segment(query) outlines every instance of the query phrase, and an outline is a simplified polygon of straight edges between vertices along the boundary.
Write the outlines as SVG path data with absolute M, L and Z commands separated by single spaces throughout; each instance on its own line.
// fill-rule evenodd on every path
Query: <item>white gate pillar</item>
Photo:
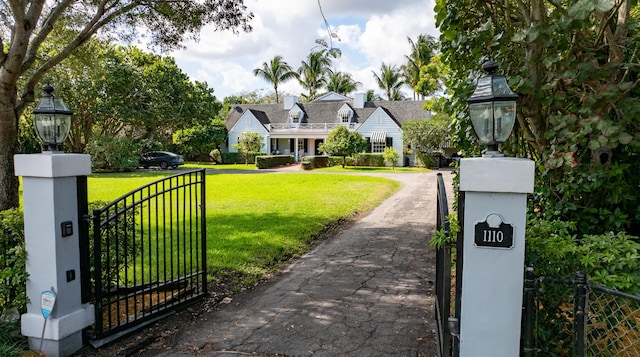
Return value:
M 49 357 L 68 356 L 83 347 L 82 330 L 95 322 L 94 305 L 82 303 L 81 296 L 77 180 L 77 176 L 84 176 L 91 173 L 90 155 L 55 153 L 48 152 L 41 154 L 15 155 L 15 175 L 22 176 L 25 236 L 27 259 L 26 268 L 29 275 L 27 282 L 27 294 L 29 301 L 26 314 L 21 316 L 21 333 L 28 337 L 30 348 L 43 353 Z M 43 340 L 42 337 L 45 320 L 41 311 L 41 294 L 45 291 L 53 291 L 57 296 L 54 307 L 47 321 Z
M 484 157 L 462 159 L 460 165 L 460 191 L 464 191 L 463 234 L 464 241 L 460 322 L 460 357 L 490 356 L 495 357 L 509 357 L 518 356 L 520 352 L 520 341 L 524 264 L 527 193 L 533 192 L 534 176 L 534 162 L 528 159 Z

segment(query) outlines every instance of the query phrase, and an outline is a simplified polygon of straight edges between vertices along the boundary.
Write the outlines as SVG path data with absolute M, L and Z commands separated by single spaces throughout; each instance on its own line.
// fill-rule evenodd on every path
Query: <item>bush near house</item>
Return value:
M 341 157 L 339 162 L 335 163 L 335 165 L 330 165 L 330 158 L 327 156 L 306 156 L 302 158 L 303 165 L 303 167 L 305 162 L 309 162 L 309 169 L 320 168 L 332 166 L 336 166 L 341 164 L 342 160 Z
M 294 157 L 290 155 L 274 155 L 270 156 L 255 156 L 255 162 L 257 169 L 266 169 L 280 166 L 289 165 L 295 163 Z
M 243 164 L 245 163 L 245 159 L 240 153 L 236 152 L 222 152 L 221 155 L 221 163 L 224 164 Z M 255 162 L 255 158 L 258 156 L 264 156 L 267 154 L 265 153 L 252 153 L 252 158 L 248 161 L 251 162 Z
M 95 172 L 116 172 L 131 171 L 135 169 L 138 165 L 139 154 L 140 150 L 139 145 L 135 143 L 132 139 L 123 137 L 111 137 L 106 136 L 96 139 L 87 146 L 87 153 L 91 155 L 92 169 Z
M 381 167 L 385 166 L 383 154 L 365 153 L 360 153 L 355 155 L 355 166 L 364 166 L 377 167 Z

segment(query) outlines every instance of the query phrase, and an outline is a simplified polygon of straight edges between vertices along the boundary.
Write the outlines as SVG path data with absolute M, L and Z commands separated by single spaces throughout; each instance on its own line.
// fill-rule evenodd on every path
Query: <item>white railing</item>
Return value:
M 329 132 L 335 128 L 339 126 L 345 126 L 351 130 L 356 130 L 359 125 L 354 123 L 349 124 L 335 123 L 311 123 L 289 124 L 275 124 L 271 123 L 268 128 L 272 132 L 292 132 L 309 131 L 318 132 Z

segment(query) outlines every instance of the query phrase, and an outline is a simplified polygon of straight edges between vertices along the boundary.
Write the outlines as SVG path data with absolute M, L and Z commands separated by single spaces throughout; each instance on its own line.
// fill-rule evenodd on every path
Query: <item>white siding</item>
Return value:
M 269 137 L 269 133 L 266 129 L 255 117 L 251 112 L 247 111 L 242 116 L 234 126 L 229 131 L 228 137 L 229 139 L 229 152 L 237 152 L 237 150 L 233 148 L 233 145 L 238 143 L 238 138 L 242 133 L 249 132 L 255 132 L 264 137 L 263 144 L 264 144 L 261 149 L 262 152 L 270 152 L 269 142 L 270 143 Z
M 364 137 L 371 137 L 371 132 L 386 132 L 386 137 L 392 137 L 392 147 L 400 154 L 400 158 L 396 165 L 399 166 L 403 166 L 403 147 L 402 130 L 396 123 L 385 111 L 379 108 L 356 130 Z

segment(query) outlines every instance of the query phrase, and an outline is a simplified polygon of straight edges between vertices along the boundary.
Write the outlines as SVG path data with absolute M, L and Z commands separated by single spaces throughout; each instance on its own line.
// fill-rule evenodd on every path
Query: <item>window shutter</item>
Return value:
M 295 153 L 295 143 L 294 139 L 289 139 L 290 148 L 290 152 L 293 153 Z
M 386 147 L 392 147 L 393 145 L 393 138 L 391 137 L 386 137 Z
M 302 139 L 303 141 L 303 146 L 304 152 L 308 152 L 308 140 L 306 139 Z
M 367 145 L 366 151 L 367 153 L 371 153 L 372 152 L 371 139 L 370 137 L 366 137 L 366 141 Z

